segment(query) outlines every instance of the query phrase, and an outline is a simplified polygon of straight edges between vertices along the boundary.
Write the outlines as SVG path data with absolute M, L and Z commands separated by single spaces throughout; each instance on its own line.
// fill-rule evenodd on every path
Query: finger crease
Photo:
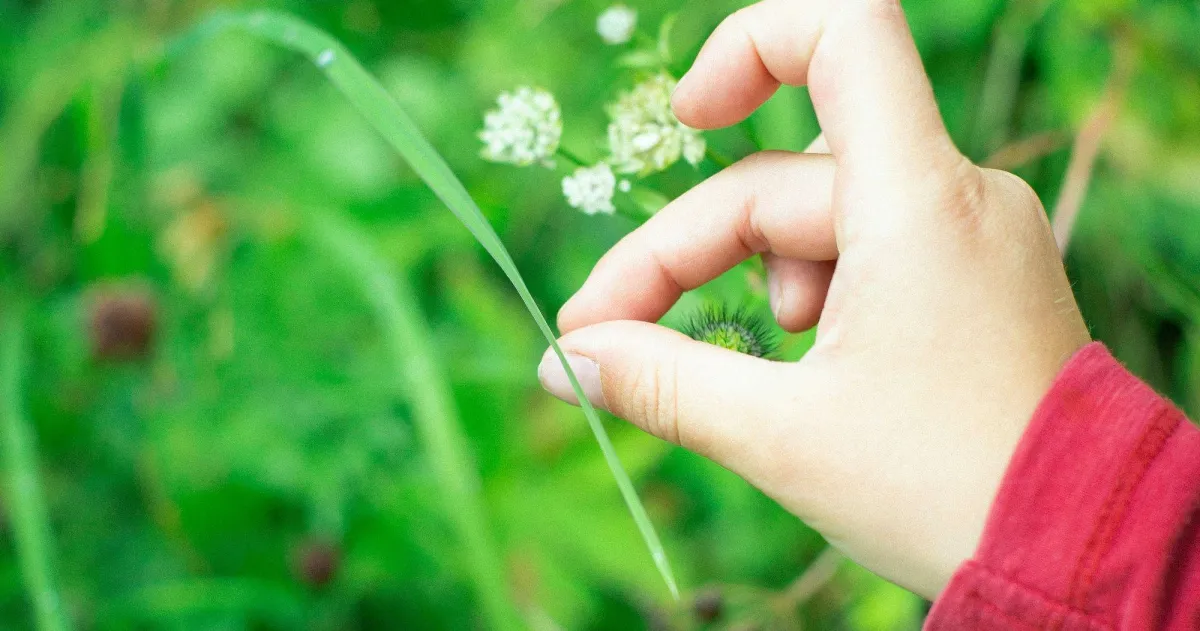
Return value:
M 659 250 L 652 246 L 648 251 L 654 265 L 658 270 L 660 275 L 670 286 L 671 293 L 681 293 L 692 288 L 689 284 L 682 281 L 675 272 L 676 266 L 670 265 L 664 260 Z
M 746 255 L 770 251 L 770 243 L 768 238 L 758 222 L 758 216 L 757 209 L 759 200 L 757 191 L 750 191 L 740 206 L 737 224 L 736 234 L 742 247 L 746 250 Z
M 681 425 L 679 417 L 678 396 L 678 362 L 673 358 L 670 362 L 670 367 L 671 375 L 669 379 L 669 385 L 671 402 L 669 407 L 666 412 L 670 423 L 670 435 L 667 436 L 667 440 L 679 445 L 684 446 L 683 437 L 681 431 Z
M 775 76 L 766 64 L 758 46 L 756 39 L 747 23 L 744 15 L 739 11 L 730 16 L 735 19 L 738 29 L 746 41 L 753 53 L 753 56 L 764 73 L 773 78 Z

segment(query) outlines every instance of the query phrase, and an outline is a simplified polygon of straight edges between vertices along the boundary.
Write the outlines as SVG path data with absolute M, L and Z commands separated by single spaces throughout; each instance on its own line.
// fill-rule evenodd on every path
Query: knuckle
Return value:
M 977 227 L 981 219 L 987 198 L 987 183 L 980 169 L 964 157 L 959 156 L 956 161 L 945 171 L 948 175 L 935 184 L 932 189 L 936 206 L 953 219 L 968 228 Z
M 984 169 L 983 172 L 986 178 L 999 189 L 1005 201 L 1022 209 L 1026 209 L 1044 215 L 1045 210 L 1040 198 L 1030 184 L 1017 175 L 1007 171 L 992 169 Z
M 757 187 L 748 187 L 737 210 L 737 217 L 734 227 L 734 232 L 744 249 L 750 252 L 758 253 L 767 252 L 770 248 L 770 243 L 760 226 L 758 209 L 761 202 L 761 194 Z
M 654 371 L 655 395 L 653 403 L 655 423 L 658 435 L 671 442 L 678 444 L 682 443 L 680 428 L 678 397 L 678 364 L 672 357 L 665 361 Z
M 731 13 L 718 25 L 718 29 L 725 29 L 734 33 L 739 37 L 752 38 L 752 32 L 754 5 L 750 5 L 739 9 Z
M 725 171 L 730 183 L 736 183 L 740 196 L 736 209 L 735 233 L 746 249 L 752 252 L 766 252 L 770 246 L 769 240 L 759 224 L 759 211 L 765 199 L 769 199 L 773 187 L 777 186 L 779 172 L 778 167 L 781 161 L 790 152 L 769 150 L 757 152 L 746 157 Z

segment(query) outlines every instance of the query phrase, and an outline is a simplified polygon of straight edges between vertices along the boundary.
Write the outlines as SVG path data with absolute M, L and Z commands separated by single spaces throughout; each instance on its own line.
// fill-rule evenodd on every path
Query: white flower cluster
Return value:
M 589 215 L 615 213 L 614 196 L 617 191 L 629 193 L 633 185 L 626 179 L 618 180 L 618 174 L 634 174 L 642 176 L 665 170 L 682 159 L 695 166 L 703 160 L 706 152 L 706 143 L 700 132 L 684 125 L 674 116 L 669 99 L 677 81 L 663 72 L 654 76 L 622 94 L 608 108 L 610 122 L 607 132 L 610 155 L 607 159 L 592 166 L 581 166 L 562 180 L 562 191 L 569 205 Z M 563 126 L 560 108 L 552 95 L 544 90 L 522 87 L 498 96 L 498 108 L 485 114 L 484 129 L 478 134 L 484 144 L 482 155 L 486 160 L 523 166 L 538 164 L 552 168 L 562 135 Z M 630 31 L 636 21 L 636 13 L 618 4 L 605 13 L 622 10 L 629 11 Z M 602 35 L 618 35 L 614 22 L 599 28 Z
M 637 11 L 622 4 L 617 4 L 610 7 L 600 14 L 597 20 L 596 29 L 602 40 L 609 45 L 621 45 L 630 41 L 636 28 L 637 20 Z
M 706 149 L 705 141 L 698 130 L 687 127 L 676 118 L 671 108 L 670 97 L 676 84 L 674 79 L 664 73 L 655 76 L 635 86 L 631 91 L 621 94 L 616 102 L 609 107 L 610 123 L 607 129 L 612 164 L 618 172 L 644 175 L 666 169 L 682 158 L 695 167 L 703 160 Z
M 501 93 L 497 100 L 498 108 L 485 114 L 484 128 L 478 135 L 485 145 L 481 155 L 489 161 L 525 166 L 537 163 L 552 168 L 562 133 L 562 121 L 560 108 L 553 95 L 544 90 L 521 86 L 517 91 Z
M 615 174 L 607 163 L 600 163 L 591 167 L 579 167 L 572 175 L 562 179 L 562 189 L 569 205 L 589 215 L 600 213 L 611 214 L 616 210 L 613 204 L 614 191 L 617 185 Z

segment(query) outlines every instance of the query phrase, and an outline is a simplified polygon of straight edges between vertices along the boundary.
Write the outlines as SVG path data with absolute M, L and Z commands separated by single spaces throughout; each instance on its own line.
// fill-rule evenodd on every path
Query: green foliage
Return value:
M 478 157 L 482 113 L 502 90 L 536 84 L 556 94 L 566 118 L 563 146 L 590 163 L 605 157 L 605 104 L 650 68 L 683 72 L 709 31 L 741 2 L 638 1 L 640 33 L 628 46 L 605 46 L 593 31 L 604 2 L 517 0 L 313 3 L 297 0 L 271 2 L 340 41 L 296 55 L 242 34 L 211 34 L 176 52 L 166 47 L 209 17 L 207 2 L 0 2 L 0 310 L 7 321 L 24 304 L 19 389 L 5 371 L 4 429 L 18 418 L 36 449 L 5 456 L 0 535 L 0 629 L 32 627 L 59 601 L 66 627 L 103 629 L 326 629 L 491 628 L 510 615 L 532 628 L 735 628 L 752 620 L 782 628 L 913 629 L 921 623 L 921 600 L 847 563 L 818 594 L 795 606 L 780 597 L 825 546 L 818 536 L 748 484 L 705 460 L 604 418 L 587 428 L 575 410 L 543 395 L 533 373 L 548 329 L 531 325 L 530 310 L 555 313 L 607 248 L 635 225 L 627 216 L 582 216 L 563 201 L 558 172 L 487 164 Z M 976 161 L 1038 133 L 1070 140 L 1101 97 L 1118 38 L 1137 50 L 1137 72 L 1097 165 L 1067 262 L 1082 309 L 1098 340 L 1195 416 L 1200 410 L 1200 101 L 1200 8 L 1194 2 L 915 0 L 904 3 L 950 131 Z M 744 124 L 705 135 L 717 154 L 739 158 L 760 148 L 801 149 L 819 129 L 803 88 L 786 88 Z M 604 422 L 684 590 L 680 603 L 672 601 L 620 499 L 591 429 Z M 764 272 L 756 260 L 685 296 L 664 322 L 677 327 L 712 301 L 767 311 Z M 151 333 L 143 354 L 117 357 L 98 352 L 97 337 L 133 330 L 96 315 L 109 296 L 148 296 Z M 698 172 L 683 164 L 645 178 L 629 194 L 643 209 L 659 206 L 720 168 L 707 160 Z M 1069 146 L 1060 140 L 1015 168 L 1053 207 Z M 442 166 L 398 155 L 393 141 L 418 130 L 445 160 Z M 346 88 L 371 92 L 399 107 L 363 112 L 347 101 Z M 798 358 L 813 341 L 811 333 L 780 336 L 779 360 Z M 484 239 L 483 249 L 445 208 L 472 209 L 464 217 Z M 718 593 L 721 616 L 702 618 L 697 604 Z M 364 68 L 382 87 L 341 83 Z M 9 486 L 15 471 L 36 494 L 17 493 Z M 328 46 L 337 60 L 322 70 L 313 63 Z M 510 279 L 519 272 L 528 293 L 514 296 Z M 490 257 L 503 249 L 512 260 L 502 271 Z M 18 349 L 5 336 L 0 356 Z
M 23 394 L 26 342 L 21 305 L 9 304 L 0 323 L 0 427 L 6 483 L 6 498 L 20 562 L 20 570 L 35 613 L 37 628 L 41 631 L 65 631 L 69 626 L 62 610 L 61 599 L 52 568 L 52 546 L 49 535 L 50 526 L 42 490 L 35 442 L 23 409 Z
M 407 283 L 393 277 L 363 235 L 333 219 L 318 215 L 310 221 L 309 231 L 313 239 L 342 262 L 350 276 L 358 281 L 365 300 L 372 305 L 385 328 L 396 372 L 403 376 L 410 393 L 414 420 L 420 431 L 427 456 L 432 463 L 448 509 L 453 516 L 458 536 L 468 550 L 469 566 L 479 592 L 488 625 L 493 628 L 516 628 L 518 619 L 506 593 L 500 556 L 495 549 L 481 502 L 478 479 L 451 397 L 430 339 L 430 334 L 416 307 L 416 295 Z

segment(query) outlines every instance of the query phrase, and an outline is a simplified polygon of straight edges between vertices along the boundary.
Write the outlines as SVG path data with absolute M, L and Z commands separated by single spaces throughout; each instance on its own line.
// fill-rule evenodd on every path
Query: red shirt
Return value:
M 1098 342 L 1082 349 L 1069 361 L 1038 408 L 1013 457 L 997 495 L 975 557 L 960 567 L 932 610 L 924 628 L 934 630 L 1085 630 L 1200 629 L 1200 454 L 1200 432 L 1177 409 L 1124 369 Z

